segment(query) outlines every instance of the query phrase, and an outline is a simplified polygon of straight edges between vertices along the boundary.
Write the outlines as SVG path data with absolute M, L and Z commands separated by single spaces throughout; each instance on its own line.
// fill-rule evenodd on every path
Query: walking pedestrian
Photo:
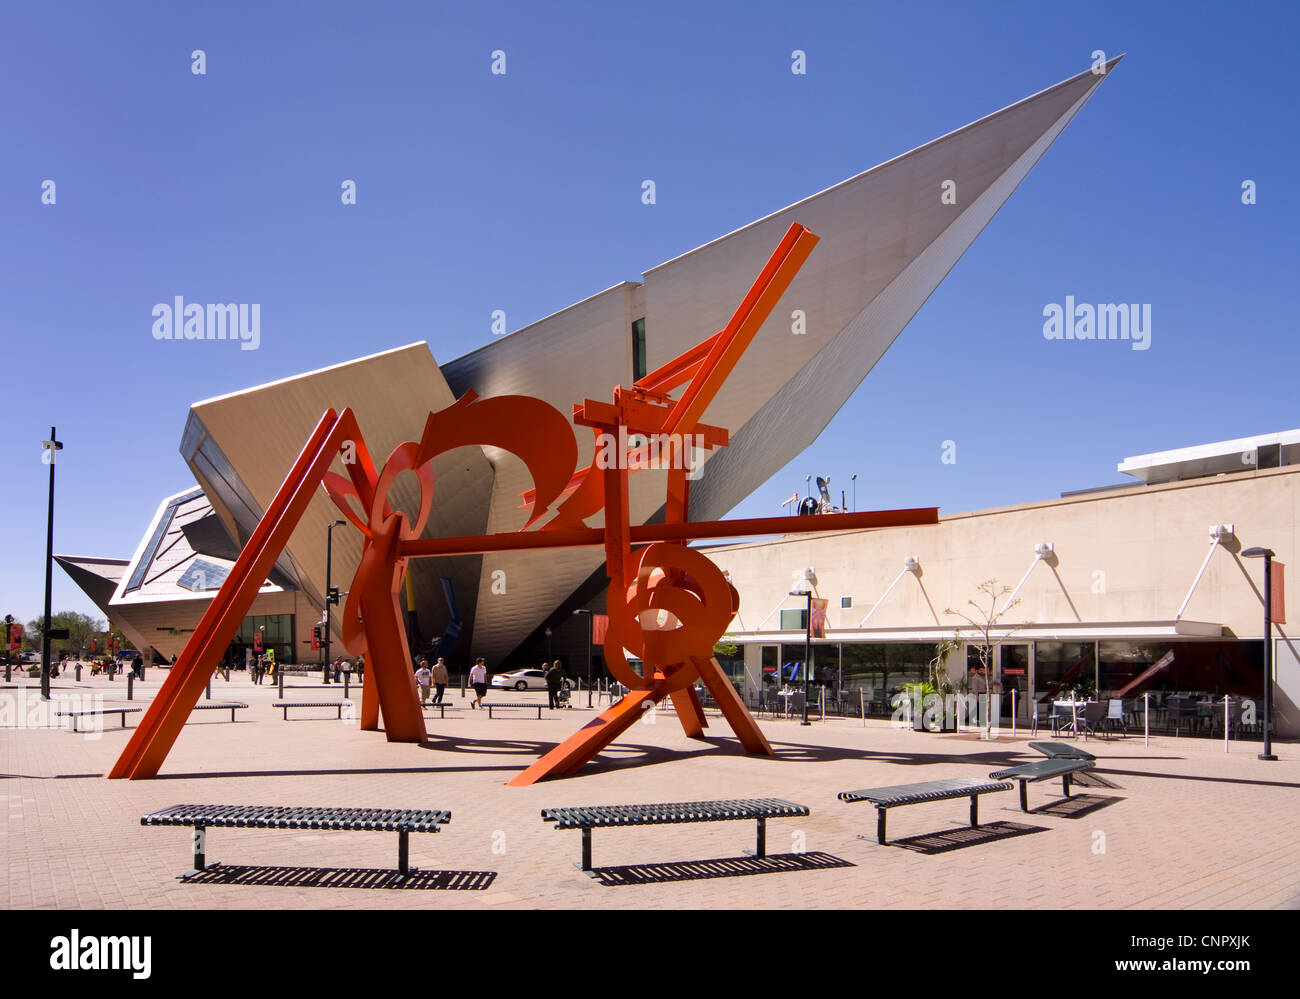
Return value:
M 421 657 L 419 669 L 415 673 L 415 678 L 419 688 L 421 705 L 427 703 L 430 692 L 430 685 L 432 677 L 432 673 L 427 664 L 426 660 Z
M 432 675 L 432 680 L 435 686 L 434 704 L 442 704 L 445 690 L 449 680 L 449 675 L 444 658 L 439 657 L 431 671 Z
M 482 701 L 487 691 L 487 673 L 484 658 L 480 657 L 476 661 L 469 675 L 469 680 L 475 691 L 475 698 L 471 703 L 471 707 L 476 709 L 482 705 Z
M 564 671 L 561 662 L 557 658 L 546 672 L 545 676 L 548 693 L 548 708 L 554 709 L 559 707 L 559 701 L 558 694 L 565 677 Z

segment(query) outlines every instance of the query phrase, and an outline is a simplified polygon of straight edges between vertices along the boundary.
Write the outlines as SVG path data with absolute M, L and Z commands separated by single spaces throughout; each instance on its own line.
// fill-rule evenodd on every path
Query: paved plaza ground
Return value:
M 797 721 L 761 719 L 776 758 L 746 757 L 714 711 L 706 740 L 686 739 L 671 711 L 657 711 L 576 776 L 513 789 L 504 782 L 596 715 L 579 693 L 575 710 L 485 715 L 452 690 L 446 720 L 429 712 L 427 745 L 392 744 L 321 709 L 301 709 L 282 719 L 276 688 L 237 675 L 213 682 L 212 698 L 250 703 L 234 724 L 224 711 L 193 714 L 157 780 L 112 782 L 103 778 L 130 735 L 111 717 L 102 732 L 83 734 L 38 726 L 38 681 L 17 677 L 0 691 L 2 766 L 0 848 L 7 870 L 0 901 L 5 909 L 165 908 L 866 908 L 1300 908 L 1300 746 L 1275 743 L 1279 762 L 1258 761 L 1259 743 L 1163 736 L 1088 741 L 1107 787 L 1080 787 L 1066 803 L 1058 781 L 1029 785 L 1031 815 L 1020 812 L 1014 790 L 981 798 L 981 830 L 969 831 L 966 798 L 891 810 L 887 847 L 857 837 L 875 832 L 875 809 L 836 800 L 839 791 L 959 776 L 982 777 L 996 769 L 1039 758 L 1025 733 L 982 742 L 975 734 L 935 735 L 894 728 L 886 720 L 832 719 L 803 728 Z M 392 833 L 209 830 L 208 856 L 222 865 L 185 884 L 175 878 L 191 865 L 189 829 L 141 827 L 142 814 L 180 803 L 450 808 L 453 821 L 436 835 L 411 835 L 411 862 L 421 873 L 402 888 L 391 888 L 398 838 Z M 771 796 L 810 806 L 810 817 L 769 821 L 767 862 L 744 856 L 755 845 L 753 821 L 594 830 L 592 859 L 602 875 L 593 881 L 576 870 L 581 836 L 540 821 L 542 807 Z M 52 684 L 55 700 L 102 695 L 106 704 L 125 703 L 124 681 L 93 678 L 79 684 L 64 676 Z M 286 700 L 336 700 L 342 690 L 297 680 Z M 156 693 L 165 673 L 152 669 L 133 702 L 141 707 Z M 493 693 L 488 698 L 545 701 L 545 694 Z

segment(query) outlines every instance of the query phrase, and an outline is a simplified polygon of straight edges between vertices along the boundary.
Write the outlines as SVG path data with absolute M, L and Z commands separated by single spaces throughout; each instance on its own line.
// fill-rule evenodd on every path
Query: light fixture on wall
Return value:
M 1209 527 L 1209 535 L 1211 539 L 1221 541 L 1225 540 L 1235 535 L 1235 524 L 1220 524 Z
M 914 555 L 908 555 L 904 561 L 904 571 L 913 572 L 918 572 L 920 569 L 920 565 L 919 558 Z
M 1044 542 L 1036 545 L 1035 548 L 1035 554 L 1040 557 L 1045 557 L 1052 554 L 1054 551 L 1054 544 L 1050 542 Z

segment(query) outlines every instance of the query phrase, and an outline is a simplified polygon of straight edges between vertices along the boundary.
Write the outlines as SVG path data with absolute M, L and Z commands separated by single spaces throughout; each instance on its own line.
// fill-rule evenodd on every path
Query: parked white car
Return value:
M 501 689 L 513 689 L 521 691 L 529 689 L 546 689 L 545 671 L 537 668 L 529 668 L 494 675 L 491 680 L 491 687 Z

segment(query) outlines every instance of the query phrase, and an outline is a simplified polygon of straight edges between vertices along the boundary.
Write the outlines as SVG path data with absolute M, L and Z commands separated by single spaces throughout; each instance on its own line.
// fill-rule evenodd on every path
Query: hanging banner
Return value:
M 1277 560 L 1272 560 L 1271 571 L 1272 575 L 1271 584 L 1271 598 L 1270 617 L 1272 622 L 1276 624 L 1285 624 L 1285 565 Z
M 828 599 L 812 598 L 811 603 L 811 620 L 810 624 L 812 637 L 822 639 L 826 637 L 826 626 Z
M 606 635 L 609 625 L 609 615 L 593 614 L 591 623 L 592 631 L 592 645 L 602 645 L 605 643 Z

